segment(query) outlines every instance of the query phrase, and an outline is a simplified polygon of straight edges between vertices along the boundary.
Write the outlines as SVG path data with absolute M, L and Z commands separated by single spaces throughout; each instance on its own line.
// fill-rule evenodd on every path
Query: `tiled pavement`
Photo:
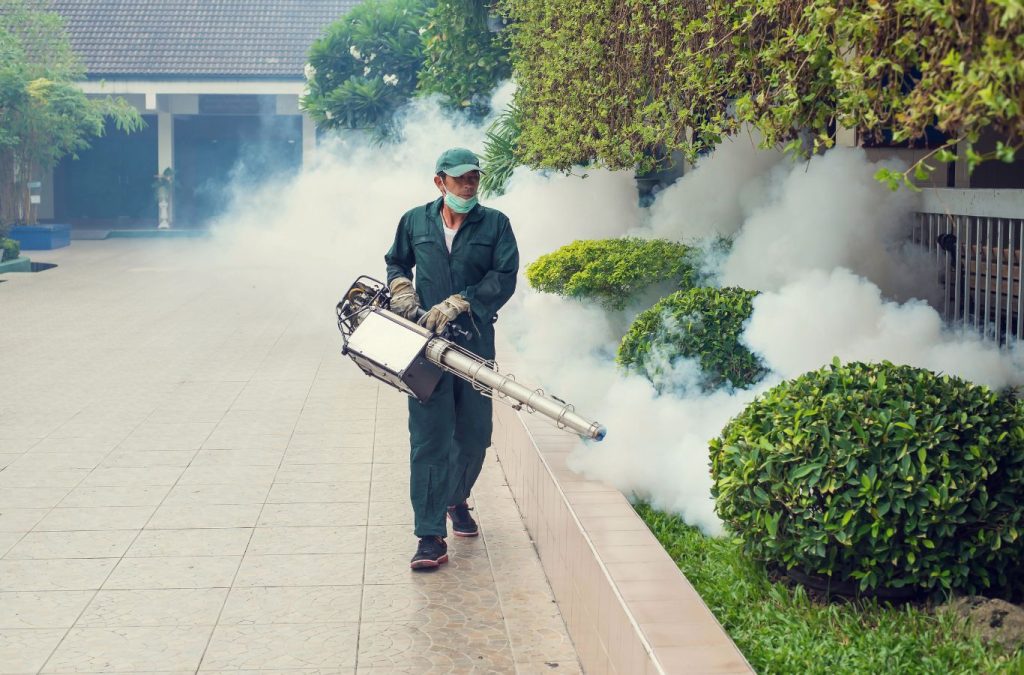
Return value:
M 473 498 L 484 535 L 476 540 L 451 540 L 452 562 L 437 573 L 412 573 L 406 564 L 415 546 L 407 497 L 407 446 L 404 397 L 363 376 L 339 353 L 329 305 L 315 321 L 287 302 L 270 300 L 282 278 L 203 256 L 204 241 L 127 240 L 77 241 L 69 248 L 32 255 L 59 266 L 44 272 L 0 277 L 0 673 L 129 672 L 447 673 L 468 672 L 579 673 L 576 655 L 499 466 L 490 456 Z

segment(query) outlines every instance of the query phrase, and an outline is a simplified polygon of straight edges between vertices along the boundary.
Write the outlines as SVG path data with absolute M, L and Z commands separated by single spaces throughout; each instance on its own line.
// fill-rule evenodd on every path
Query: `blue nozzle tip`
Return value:
M 599 426 L 594 436 L 594 440 L 598 441 L 602 441 L 605 437 L 607 433 L 607 429 L 603 426 Z

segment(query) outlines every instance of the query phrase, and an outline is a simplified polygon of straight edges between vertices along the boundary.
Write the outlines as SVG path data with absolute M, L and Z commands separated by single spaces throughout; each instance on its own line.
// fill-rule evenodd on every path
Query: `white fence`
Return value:
M 1024 340 L 1024 300 L 1022 272 L 1024 253 L 1024 190 L 940 189 L 923 189 L 921 210 L 918 214 L 912 237 L 915 242 L 924 246 L 936 256 L 941 282 L 945 289 L 943 312 L 947 321 L 979 332 L 987 338 L 1003 344 Z

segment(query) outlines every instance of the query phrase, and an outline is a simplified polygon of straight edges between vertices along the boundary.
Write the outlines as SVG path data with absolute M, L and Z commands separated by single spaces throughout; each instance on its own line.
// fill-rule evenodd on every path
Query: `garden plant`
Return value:
M 579 240 L 541 257 L 526 267 L 526 276 L 531 286 L 540 291 L 580 299 L 589 299 L 611 309 L 621 309 L 641 292 L 657 284 L 667 284 L 675 288 L 687 289 L 693 287 L 699 275 L 694 251 L 684 244 L 657 239 L 651 240 L 625 237 L 616 239 L 594 240 Z
M 840 364 L 838 360 L 830 366 L 780 384 L 755 400 L 710 443 L 716 512 L 743 543 L 743 549 L 751 558 L 839 589 L 846 587 L 865 592 L 901 589 L 922 593 L 959 591 L 1018 595 L 1024 584 L 1024 428 L 1018 407 L 1004 396 L 958 378 L 885 362 Z
M 752 301 L 758 292 L 737 288 L 699 287 L 673 293 L 638 315 L 621 341 L 616 360 L 620 365 L 646 376 L 657 388 L 662 389 L 665 367 L 670 367 L 675 360 L 682 358 L 697 359 L 704 377 L 703 386 L 710 391 L 724 385 L 741 388 L 754 384 L 764 376 L 766 369 L 757 356 L 739 342 L 743 328 L 752 311 Z

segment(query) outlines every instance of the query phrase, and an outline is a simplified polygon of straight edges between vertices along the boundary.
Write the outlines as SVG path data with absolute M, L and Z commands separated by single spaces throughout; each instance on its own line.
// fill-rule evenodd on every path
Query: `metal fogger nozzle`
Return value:
M 599 441 L 607 435 L 605 427 L 576 413 L 573 406 L 538 389 L 528 387 L 516 382 L 511 374 L 502 373 L 495 362 L 486 360 L 459 346 L 445 335 L 440 336 L 390 311 L 388 290 L 384 284 L 366 276 L 358 278 L 337 306 L 338 324 L 344 343 L 342 353 L 352 359 L 363 372 L 423 401 L 432 394 L 443 372 L 448 372 L 469 382 L 482 394 L 510 405 L 515 409 L 538 413 L 550 419 L 560 428 L 571 430 L 582 437 Z

